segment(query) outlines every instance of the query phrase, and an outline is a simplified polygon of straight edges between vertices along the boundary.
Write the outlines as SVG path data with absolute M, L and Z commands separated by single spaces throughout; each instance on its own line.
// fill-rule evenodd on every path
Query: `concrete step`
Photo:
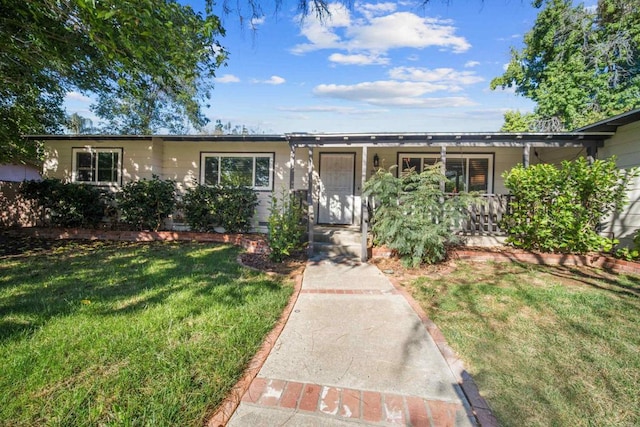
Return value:
M 314 242 L 330 243 L 336 245 L 353 245 L 360 244 L 361 240 L 361 232 L 357 229 L 349 228 L 327 227 L 314 227 Z
M 313 245 L 314 251 L 315 254 L 321 253 L 330 256 L 335 257 L 339 256 L 354 257 L 361 257 L 361 244 L 337 245 L 332 243 L 324 242 L 319 242 L 315 241 Z

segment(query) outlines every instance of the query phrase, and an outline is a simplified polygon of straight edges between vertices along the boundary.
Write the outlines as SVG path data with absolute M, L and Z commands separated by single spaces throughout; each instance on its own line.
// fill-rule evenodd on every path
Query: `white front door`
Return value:
M 328 153 L 320 153 L 320 188 L 318 222 L 320 224 L 352 224 L 353 220 L 354 204 L 355 153 L 346 153 L 342 154 Z

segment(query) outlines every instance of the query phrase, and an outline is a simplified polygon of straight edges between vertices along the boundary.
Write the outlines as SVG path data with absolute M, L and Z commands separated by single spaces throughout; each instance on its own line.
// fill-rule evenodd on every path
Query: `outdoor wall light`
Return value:
M 373 159 L 373 164 L 374 168 L 378 168 L 379 166 L 379 156 L 375 153 Z

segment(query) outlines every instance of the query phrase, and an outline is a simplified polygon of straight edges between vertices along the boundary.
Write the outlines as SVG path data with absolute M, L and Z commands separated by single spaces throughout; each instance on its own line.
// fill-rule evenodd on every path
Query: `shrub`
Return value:
M 248 231 L 251 227 L 251 221 L 258 203 L 257 195 L 254 189 L 243 186 L 229 186 L 231 187 L 198 185 L 192 188 L 188 189 L 183 199 L 185 218 L 191 229 L 206 232 L 213 231 L 217 227 L 222 227 L 225 231 L 232 233 Z
M 628 261 L 636 260 L 640 259 L 640 229 L 635 231 L 633 242 L 633 247 L 626 247 L 615 250 L 615 256 L 618 258 L 624 259 Z
M 164 220 L 172 213 L 176 205 L 175 190 L 175 182 L 168 180 L 160 180 L 159 177 L 154 175 L 152 180 L 145 179 L 126 183 L 117 197 L 121 221 L 133 228 L 137 230 L 151 230 L 155 231 L 159 230 L 162 225 Z
M 503 175 L 506 186 L 515 197 L 511 205 L 511 213 L 505 216 L 503 226 L 507 230 L 509 243 L 525 249 L 552 252 L 582 253 L 600 250 L 610 245 L 609 240 L 598 234 L 598 228 L 602 220 L 608 215 L 622 208 L 626 200 L 626 192 L 629 180 L 637 174 L 636 170 L 627 171 L 618 169 L 615 164 L 615 159 L 605 160 L 597 160 L 591 164 L 583 157 L 572 162 L 564 161 L 559 168 L 548 164 L 542 164 L 526 167 L 519 165 Z
M 270 213 L 268 220 L 268 242 L 271 251 L 269 256 L 272 261 L 279 262 L 296 252 L 302 249 L 304 245 L 303 239 L 305 231 L 303 221 L 305 213 L 299 199 L 292 193 L 287 194 L 287 190 L 283 190 L 280 200 L 274 195 L 271 202 Z
M 21 193 L 26 198 L 36 201 L 42 210 L 42 216 L 44 224 L 56 227 L 96 227 L 102 219 L 105 213 L 107 194 L 101 191 L 98 187 L 81 183 L 65 183 L 58 179 L 46 179 L 41 181 L 28 181 L 22 184 Z
M 383 244 L 397 251 L 404 263 L 413 267 L 418 266 L 421 262 L 435 263 L 445 259 L 447 246 L 457 242 L 455 230 L 468 215 L 468 206 L 476 197 L 468 193 L 460 193 L 453 195 L 446 195 L 441 187 L 441 183 L 446 181 L 446 177 L 440 172 L 440 165 L 436 164 L 419 173 L 412 170 L 397 177 L 389 170 L 380 169 L 365 183 L 363 195 L 372 199 L 375 205 L 371 220 L 373 237 L 376 244 Z

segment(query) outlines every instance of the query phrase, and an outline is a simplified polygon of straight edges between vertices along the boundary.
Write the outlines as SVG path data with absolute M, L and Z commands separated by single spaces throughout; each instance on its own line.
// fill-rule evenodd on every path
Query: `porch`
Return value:
M 596 158 L 598 149 L 612 133 L 606 132 L 585 133 L 536 134 L 476 133 L 452 134 L 437 133 L 411 134 L 286 134 L 290 149 L 289 174 L 290 190 L 301 190 L 300 184 L 304 184 L 308 218 L 309 250 L 311 254 L 324 245 L 322 232 L 315 231 L 319 227 L 333 227 L 334 231 L 342 228 L 356 234 L 355 239 L 360 239 L 359 256 L 363 261 L 367 261 L 367 247 L 369 231 L 368 202 L 362 195 L 362 189 L 366 181 L 376 170 L 394 165 L 401 165 L 421 170 L 428 165 L 438 162 L 448 179 L 444 186 L 446 191 L 475 191 L 483 194 L 480 201 L 469 208 L 469 218 L 462 224 L 459 233 L 473 245 L 485 244 L 487 239 L 493 241 L 504 234 L 500 227 L 503 215 L 508 212 L 510 199 L 501 177 L 503 173 L 518 164 L 555 163 L 580 156 Z M 300 166 L 306 167 L 306 174 L 296 182 L 296 169 L 300 172 Z M 352 235 L 349 245 L 351 251 L 358 252 Z

